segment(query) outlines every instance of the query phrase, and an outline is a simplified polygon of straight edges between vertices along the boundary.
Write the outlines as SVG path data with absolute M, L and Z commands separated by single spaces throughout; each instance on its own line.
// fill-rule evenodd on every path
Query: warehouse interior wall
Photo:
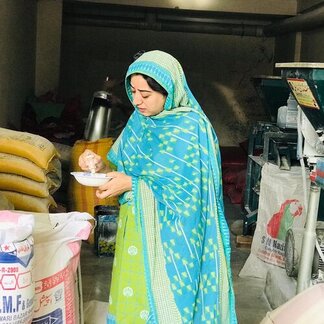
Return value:
M 291 33 L 280 35 L 278 35 L 275 39 L 274 63 L 293 62 L 300 62 L 300 51 L 302 34 L 299 32 L 297 33 Z M 278 69 L 274 68 L 273 75 L 280 75 L 281 71 Z
M 116 79 L 123 79 L 134 54 L 140 50 L 150 50 L 157 49 L 166 51 L 175 56 L 181 63 L 184 69 L 189 86 L 215 127 L 222 145 L 233 145 L 245 139 L 248 126 L 256 119 L 265 118 L 252 84 L 250 80 L 252 76 L 260 74 L 271 74 L 273 66 L 273 38 L 260 38 L 244 36 L 215 35 L 173 32 L 150 31 L 84 26 L 63 26 L 62 35 L 61 74 L 60 88 L 65 97 L 80 95 L 84 112 L 87 116 L 93 93 L 98 91 L 107 75 Z M 122 99 L 128 102 L 127 98 Z
M 306 31 L 302 33 L 301 59 L 301 61 L 312 62 L 324 62 L 324 49 L 323 45 L 324 35 L 324 27 L 320 28 L 315 29 L 317 30 Z
M 275 40 L 275 44 L 274 59 L 275 63 L 290 62 L 315 62 L 324 63 L 324 49 L 322 45 L 324 37 L 324 23 L 319 26 L 305 28 L 305 25 L 300 24 L 299 29 L 293 32 L 285 33 L 276 35 Z M 324 1 L 316 0 L 298 0 L 298 9 L 300 14 L 313 12 L 311 10 L 319 10 L 323 13 Z M 280 75 L 280 71 L 275 69 L 273 74 Z M 314 17 L 318 20 L 320 18 Z
M 2 0 L 0 4 L 0 41 L 1 47 L 0 70 L 0 126 L 19 128 L 21 112 L 28 96 L 41 94 L 49 90 L 57 90 L 64 99 L 80 95 L 82 106 L 82 115 L 86 118 L 94 91 L 100 90 L 103 80 L 108 76 L 122 80 L 134 53 L 140 50 L 160 49 L 168 52 L 178 58 L 184 68 L 189 85 L 216 129 L 221 145 L 236 145 L 246 138 L 250 126 L 254 121 L 268 118 L 251 82 L 251 77 L 259 75 L 271 75 L 280 73 L 274 68 L 275 63 L 286 61 L 312 61 L 323 62 L 324 58 L 322 42 L 324 32 L 322 28 L 295 33 L 268 37 L 174 32 L 63 24 L 62 19 L 62 0 L 31 0 L 27 1 L 13 0 Z M 299 1 L 299 7 L 304 10 L 321 2 L 314 0 Z M 121 86 L 118 95 L 127 102 Z
M 86 117 L 93 92 L 98 90 L 107 75 L 117 78 L 122 78 L 135 52 L 142 49 L 159 49 L 167 51 L 177 57 L 182 64 L 187 75 L 189 85 L 214 125 L 223 145 L 235 145 L 245 137 L 253 118 L 260 119 L 264 114 L 250 80 L 251 76 L 259 74 L 271 74 L 273 66 L 273 39 L 244 36 L 231 36 L 148 31 L 84 26 L 62 26 L 62 31 L 59 27 L 60 17 L 55 10 L 56 23 L 53 29 L 53 19 L 44 19 L 44 10 L 50 8 L 51 3 L 46 6 L 46 2 L 52 2 L 59 6 L 61 1 L 42 0 L 43 6 L 37 13 L 38 1 L 5 0 L 0 3 L 4 10 L 0 10 L 1 32 L 1 44 L 5 47 L 6 73 L 1 73 L 0 83 L 8 86 L 7 80 L 11 77 L 10 86 L 1 97 L 2 106 L 0 122 L 3 127 L 10 125 L 19 128 L 21 112 L 26 98 L 31 95 L 40 95 L 42 91 L 58 89 L 65 99 L 75 95 L 81 95 L 83 113 Z M 53 30 L 61 33 L 61 42 L 59 45 Z M 43 29 L 48 29 L 48 33 L 37 31 L 37 27 Z M 9 22 L 10 16 L 17 18 Z M 56 57 L 58 48 L 61 56 Z M 23 35 L 19 34 L 18 30 L 23 31 Z M 22 15 L 30 11 L 30 15 Z M 59 76 L 59 81 L 54 81 Z M 46 28 L 46 22 L 50 25 Z
M 4 0 L 0 2 L 0 127 L 19 127 L 21 113 L 27 97 L 34 94 L 35 68 L 35 52 L 36 30 L 36 18 L 37 6 L 36 1 Z
M 37 2 L 37 16 L 36 39 L 35 85 L 35 95 L 38 96 L 43 94 L 50 89 L 55 90 L 59 85 L 60 62 L 62 17 L 62 0 L 42 0 Z

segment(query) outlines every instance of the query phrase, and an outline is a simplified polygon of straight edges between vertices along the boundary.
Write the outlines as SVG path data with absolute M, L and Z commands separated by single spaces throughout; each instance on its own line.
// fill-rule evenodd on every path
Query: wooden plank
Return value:
M 248 235 L 238 235 L 236 238 L 236 247 L 249 248 L 251 248 L 252 242 L 253 237 Z

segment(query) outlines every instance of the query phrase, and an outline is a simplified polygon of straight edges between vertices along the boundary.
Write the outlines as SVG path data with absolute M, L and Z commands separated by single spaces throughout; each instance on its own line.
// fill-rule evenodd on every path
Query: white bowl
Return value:
M 97 187 L 102 185 L 108 181 L 112 179 L 112 178 L 103 173 L 99 173 L 81 172 L 71 172 L 71 173 L 79 183 L 86 186 Z

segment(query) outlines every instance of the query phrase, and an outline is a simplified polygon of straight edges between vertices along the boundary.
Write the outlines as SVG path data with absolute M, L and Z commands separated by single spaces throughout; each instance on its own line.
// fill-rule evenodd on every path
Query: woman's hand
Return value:
M 98 171 L 105 173 L 110 171 L 104 162 L 100 155 L 95 154 L 94 152 L 88 149 L 86 149 L 79 157 L 78 163 L 80 167 L 83 171 L 89 171 L 93 173 L 100 172 Z
M 123 173 L 119 172 L 111 172 L 107 173 L 107 176 L 113 178 L 98 188 L 96 192 L 96 196 L 100 199 L 117 196 L 122 194 L 123 193 L 132 189 L 132 178 Z

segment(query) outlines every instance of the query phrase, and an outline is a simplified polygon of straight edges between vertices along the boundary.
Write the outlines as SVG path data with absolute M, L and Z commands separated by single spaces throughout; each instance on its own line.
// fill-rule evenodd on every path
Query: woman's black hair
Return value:
M 150 77 L 146 75 L 142 74 L 139 74 L 143 76 L 143 77 L 147 82 L 151 89 L 160 93 L 165 96 L 169 95 L 168 94 L 168 93 L 157 81 Z

